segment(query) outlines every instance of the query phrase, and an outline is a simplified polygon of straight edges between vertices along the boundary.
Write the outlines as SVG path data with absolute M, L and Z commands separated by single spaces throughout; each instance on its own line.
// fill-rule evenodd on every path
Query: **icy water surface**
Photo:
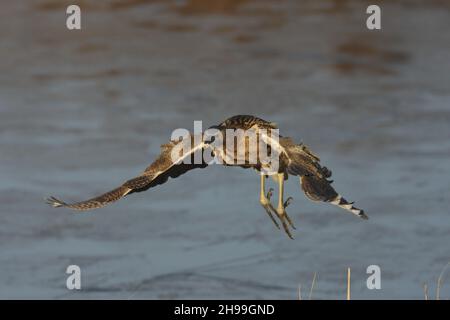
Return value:
M 357 299 L 423 299 L 422 284 L 427 282 L 432 296 L 440 270 L 450 259 L 449 175 L 450 171 L 450 7 L 442 1 L 382 1 L 382 32 L 365 30 L 366 1 L 82 1 L 82 30 L 69 32 L 65 27 L 66 0 L 2 1 L 0 18 L 0 298 L 116 298 L 121 299 L 172 298 L 297 299 L 297 285 L 308 288 L 315 272 L 319 273 L 313 299 L 345 299 L 346 268 L 352 267 L 352 298 Z M 190 173 L 147 192 L 130 196 L 115 204 L 91 213 L 77 214 L 48 207 L 42 199 L 52 194 L 68 201 L 81 200 L 113 188 L 142 171 L 159 152 L 159 145 L 166 142 L 174 128 L 192 128 L 194 120 L 204 120 L 205 126 L 215 124 L 234 114 L 253 114 L 278 123 L 283 134 L 305 142 L 333 172 L 335 189 L 367 211 L 370 221 L 360 220 L 330 205 L 312 203 L 301 194 L 298 179 L 289 179 L 286 193 L 295 199 L 288 209 L 297 226 L 294 242 L 275 228 L 258 202 L 259 178 L 253 171 L 215 166 Z M 65 287 L 67 265 L 78 264 L 82 271 L 82 291 L 70 292 Z M 374 263 L 382 269 L 382 290 L 367 290 L 365 268 Z M 450 281 L 446 281 L 440 295 L 450 299 Z

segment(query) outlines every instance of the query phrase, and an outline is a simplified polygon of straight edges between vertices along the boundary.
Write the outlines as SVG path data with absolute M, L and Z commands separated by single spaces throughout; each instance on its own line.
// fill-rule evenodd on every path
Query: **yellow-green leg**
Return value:
M 279 225 L 275 219 L 272 212 L 278 212 L 273 207 L 270 201 L 272 194 L 273 189 L 269 189 L 269 190 L 266 196 L 265 189 L 265 181 L 266 177 L 264 174 L 260 174 L 261 178 L 260 191 L 260 202 L 266 211 L 268 215 L 278 229 L 280 229 Z
M 286 223 L 286 220 L 290 226 L 294 229 L 296 229 L 295 228 L 291 220 L 287 214 L 285 209 L 289 204 L 292 199 L 290 196 L 285 202 L 283 202 L 284 194 L 284 173 L 279 173 L 278 176 L 279 193 L 277 210 L 276 211 L 282 223 L 284 229 L 288 236 L 292 239 L 293 239 L 292 235 Z

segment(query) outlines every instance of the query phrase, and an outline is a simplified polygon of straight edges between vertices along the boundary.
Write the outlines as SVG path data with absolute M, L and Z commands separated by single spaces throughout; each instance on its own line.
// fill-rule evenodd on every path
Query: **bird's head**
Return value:
M 214 125 L 209 127 L 208 129 L 214 129 L 219 130 L 219 131 L 223 129 L 223 124 L 218 124 L 220 125 Z

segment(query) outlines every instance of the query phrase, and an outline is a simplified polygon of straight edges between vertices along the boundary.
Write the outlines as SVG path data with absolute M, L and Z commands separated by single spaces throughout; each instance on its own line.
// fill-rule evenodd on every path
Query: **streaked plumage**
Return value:
M 355 207 L 336 192 L 331 185 L 332 181 L 328 180 L 331 176 L 331 171 L 325 167 L 320 165 L 320 159 L 308 147 L 301 143 L 297 145 L 291 138 L 280 136 L 278 142 L 272 139 L 271 130 L 277 129 L 276 124 L 250 115 L 238 115 L 227 119 L 218 125 L 211 128 L 224 132 L 231 129 L 254 130 L 260 139 L 265 140 L 265 146 L 272 152 L 278 151 L 279 157 L 279 164 L 278 171 L 273 173 L 279 184 L 279 201 L 276 210 L 271 204 L 270 199 L 272 191 L 265 194 L 264 184 L 266 175 L 261 173 L 261 188 L 260 201 L 275 225 L 279 227 L 274 215 L 278 217 L 281 222 L 286 233 L 292 238 L 288 225 L 294 228 L 291 220 L 287 215 L 285 209 L 289 203 L 290 197 L 283 203 L 283 184 L 289 175 L 299 176 L 301 185 L 305 194 L 310 200 L 327 202 L 340 207 L 362 218 L 367 219 L 364 211 Z M 236 161 L 237 150 L 228 150 L 220 151 L 210 142 L 190 136 L 191 142 L 189 150 L 173 161 L 171 156 L 174 149 L 182 141 L 172 141 L 161 146 L 161 152 L 157 159 L 138 176 L 127 181 L 117 188 L 102 195 L 85 201 L 68 204 L 53 197 L 48 198 L 47 202 L 54 207 L 65 207 L 81 211 L 99 208 L 116 201 L 130 194 L 143 191 L 166 182 L 170 178 L 175 178 L 191 170 L 198 168 L 204 168 L 209 165 L 203 161 L 197 164 L 192 160 L 201 155 L 197 153 L 212 152 L 219 158 L 229 158 Z M 258 171 L 264 170 L 264 164 L 258 159 L 257 163 L 249 163 L 247 152 L 244 163 L 237 164 L 231 163 L 226 163 L 227 166 L 239 166 L 245 168 L 253 168 Z M 241 140 L 237 144 L 247 144 L 248 140 Z M 190 162 L 185 162 L 188 158 Z

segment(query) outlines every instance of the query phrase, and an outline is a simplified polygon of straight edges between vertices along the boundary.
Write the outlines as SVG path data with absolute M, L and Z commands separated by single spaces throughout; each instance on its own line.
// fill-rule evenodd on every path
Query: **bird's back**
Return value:
M 270 151 L 270 145 L 265 144 L 259 145 L 261 132 L 263 131 L 267 134 L 271 135 L 272 130 L 277 129 L 276 124 L 252 115 L 235 115 L 225 120 L 215 127 L 223 132 L 221 152 L 216 152 L 216 154 L 226 166 L 239 166 L 245 168 L 253 168 L 260 171 L 261 166 L 261 162 L 259 157 L 260 153 L 260 148 L 267 148 L 266 153 Z M 234 131 L 231 136 L 228 136 L 228 130 Z M 252 147 L 251 148 L 250 143 L 254 143 L 257 145 Z M 250 150 L 256 154 L 250 155 Z M 232 144 L 228 144 L 230 138 Z M 241 130 L 241 134 L 236 133 Z M 249 159 L 255 159 L 253 161 Z
M 261 129 L 278 129 L 275 123 L 267 121 L 252 115 L 236 115 L 231 117 L 220 123 L 219 127 L 226 129 L 237 129 L 248 130 L 256 125 Z

